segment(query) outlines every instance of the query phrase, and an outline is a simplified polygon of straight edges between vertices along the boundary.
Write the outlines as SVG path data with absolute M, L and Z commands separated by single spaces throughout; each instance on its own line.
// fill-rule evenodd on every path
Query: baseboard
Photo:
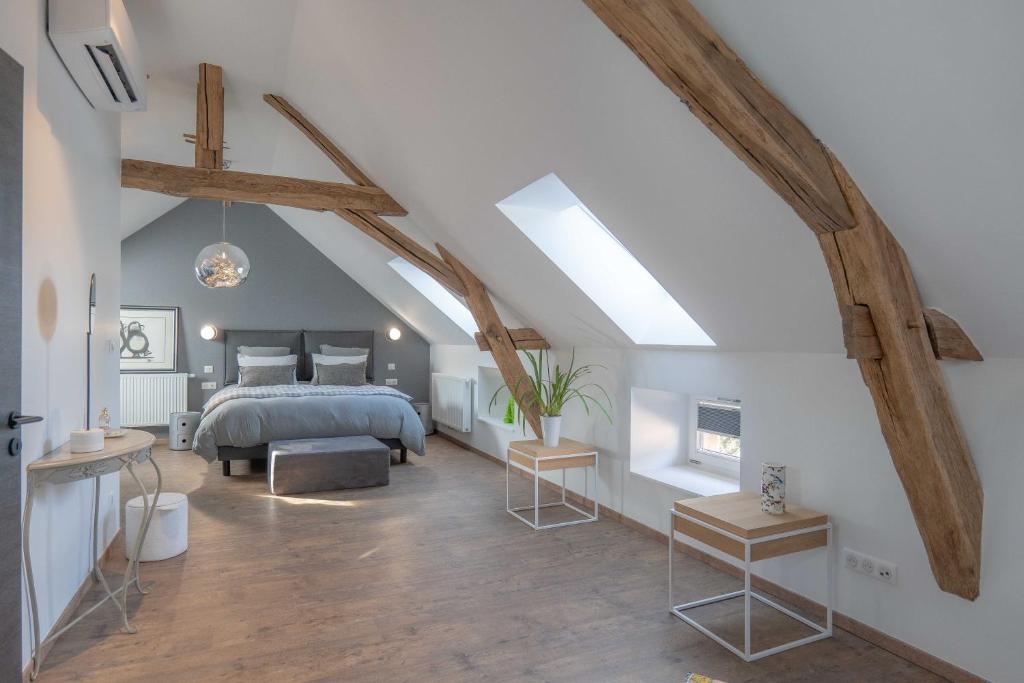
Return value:
M 95 579 L 91 570 L 87 574 L 87 575 L 47 634 L 42 634 L 41 637 L 44 641 L 50 634 L 62 628 L 73 619 L 84 598 L 95 584 Z M 101 569 L 111 560 L 122 536 L 122 532 L 120 528 L 115 534 L 100 557 L 99 564 Z M 22 683 L 29 683 L 31 679 L 32 662 L 31 657 L 23 668 Z M 41 649 L 40 653 L 44 658 L 55 643 L 50 642 Z M 23 628 L 32 626 L 23 624 Z
M 933 655 L 839 612 L 833 610 L 833 622 L 835 627 L 840 628 L 872 644 L 931 672 L 956 683 L 989 683 L 987 680 Z M 795 606 L 805 612 L 818 618 L 824 618 L 826 609 L 824 605 L 757 575 L 752 575 L 751 582 L 757 589 Z M 667 535 L 604 505 L 599 505 L 600 516 L 620 523 L 663 543 L 669 542 Z M 698 549 L 675 541 L 679 550 L 729 575 L 742 577 L 742 569 Z M 451 435 L 438 431 L 439 436 L 475 454 L 504 467 L 505 461 L 470 445 Z M 589 506 L 594 502 L 570 490 L 566 497 L 578 504 Z M 561 490 L 552 482 L 542 480 L 541 485 L 548 489 Z M 530 473 L 517 468 L 514 472 L 531 479 Z

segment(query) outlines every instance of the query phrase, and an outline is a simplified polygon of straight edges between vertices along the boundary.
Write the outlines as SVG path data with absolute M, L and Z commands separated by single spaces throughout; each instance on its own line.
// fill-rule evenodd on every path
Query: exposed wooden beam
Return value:
M 314 210 L 364 210 L 386 215 L 403 215 L 405 211 L 382 190 L 345 184 L 230 171 L 185 167 L 146 161 L 122 159 L 122 187 L 146 190 L 176 196 L 219 200 L 282 205 Z
M 223 165 L 224 121 L 224 96 L 222 67 L 202 62 L 199 66 L 197 87 L 195 167 L 207 169 L 221 169 Z
M 940 589 L 973 600 L 979 595 L 983 495 L 980 481 L 948 395 L 926 327 L 917 289 L 904 252 L 838 161 L 813 135 L 745 66 L 687 0 L 583 0 L 711 130 L 790 205 L 818 237 L 831 276 L 841 312 L 855 311 L 851 306 L 865 306 L 881 349 L 881 358 L 860 356 L 857 362 L 872 397 L 885 440 L 905 491 Z
M 844 341 L 847 351 L 847 357 L 853 359 L 863 358 L 878 359 L 882 357 L 881 345 L 876 332 L 869 308 L 864 305 L 845 305 L 841 307 Z
M 336 214 L 364 233 L 422 270 L 453 292 L 464 297 L 466 292 L 463 284 L 448 264 L 382 219 L 371 212 L 347 210 L 338 210 Z
M 507 331 L 514 345 L 517 350 L 545 350 L 550 349 L 550 345 L 544 337 L 538 332 L 532 328 L 506 328 Z M 475 337 L 478 347 L 482 351 L 486 351 L 490 350 L 490 346 L 485 337 L 481 332 L 476 332 Z
M 377 186 L 368 176 L 337 147 L 334 143 L 287 101 L 284 97 L 268 93 L 263 95 L 263 99 L 296 127 L 311 141 L 353 182 L 362 186 Z
M 501 321 L 483 284 L 468 268 L 442 246 L 436 245 L 443 259 L 449 264 L 466 287 L 466 303 L 476 322 L 479 329 L 486 339 L 502 377 L 533 430 L 539 436 L 543 435 L 538 408 L 530 401 L 531 393 L 529 380 L 508 330 Z
M 384 220 L 367 211 L 338 210 L 338 215 L 366 234 L 436 279 L 454 293 L 464 296 L 465 290 L 461 281 L 443 260 Z M 311 141 L 351 180 L 358 185 L 366 187 L 378 186 L 335 144 L 282 96 L 267 93 L 263 99 L 297 128 Z
M 529 394 L 526 374 L 516 348 L 549 348 L 547 342 L 534 330 L 508 330 L 501 321 L 483 284 L 470 270 L 440 245 L 435 245 L 441 255 L 440 259 L 386 221 L 364 211 L 342 210 L 336 213 L 369 236 L 415 265 L 452 291 L 463 296 L 481 332 L 476 335 L 481 350 L 490 350 L 507 385 L 514 393 L 519 386 L 516 399 L 537 436 L 542 435 L 539 411 L 535 406 L 525 408 Z M 376 187 L 372 180 L 336 145 L 283 97 L 266 93 L 264 100 L 294 125 L 326 155 L 349 178 L 361 186 Z M 511 331 L 523 337 L 518 343 L 512 339 Z
M 948 359 L 978 361 L 983 361 L 983 356 L 966 333 L 954 319 L 938 310 L 932 308 L 928 308 L 923 310 L 929 338 L 935 354 L 938 359 Z
M 795 116 L 755 77 L 694 8 L 686 2 L 675 0 L 584 0 L 587 4 L 691 110 L 702 121 L 753 170 L 792 206 L 816 233 L 853 228 L 853 217 L 831 172 L 822 145 L 799 119 Z

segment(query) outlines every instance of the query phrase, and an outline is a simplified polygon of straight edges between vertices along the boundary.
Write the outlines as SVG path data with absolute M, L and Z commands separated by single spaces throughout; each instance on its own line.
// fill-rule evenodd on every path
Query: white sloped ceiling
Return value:
M 152 72 L 150 112 L 124 115 L 123 156 L 191 164 L 192 150 L 179 136 L 194 127 L 195 64 L 207 60 L 225 66 L 227 156 L 235 168 L 337 181 L 339 173 L 320 152 L 260 99 L 264 91 L 285 95 L 411 212 L 395 224 L 425 245 L 441 242 L 469 265 L 521 323 L 535 326 L 557 344 L 624 346 L 631 343 L 600 310 L 494 207 L 496 202 L 554 171 L 725 350 L 837 352 L 843 349 L 835 300 L 816 240 L 791 210 L 719 142 L 579 0 L 348 0 L 344 1 L 136 0 L 127 4 Z M 1021 152 L 1022 97 L 1006 77 L 1024 63 L 1022 49 L 1010 27 L 1024 17 L 1019 5 L 986 3 L 985 10 L 955 1 L 909 0 L 905 3 L 786 0 L 759 3 L 700 0 L 697 4 L 740 55 L 838 153 L 907 250 L 927 304 L 941 308 L 963 322 L 985 354 L 1018 356 L 1024 348 L 1024 297 L 1014 261 L 1024 245 L 1019 223 L 1021 194 L 1010 187 Z M 470 343 L 468 338 L 386 266 L 392 254 L 332 215 L 275 208 L 280 215 L 364 287 L 434 343 Z M 159 210 L 153 206 L 124 212 L 136 222 Z

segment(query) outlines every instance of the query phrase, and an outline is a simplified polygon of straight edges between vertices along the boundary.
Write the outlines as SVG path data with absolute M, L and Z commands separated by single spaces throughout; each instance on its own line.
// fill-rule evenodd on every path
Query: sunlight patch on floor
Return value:
M 321 499 L 311 498 L 302 498 L 269 494 L 255 494 L 259 497 L 285 502 L 291 505 L 318 505 L 338 507 L 356 507 L 357 503 L 354 501 Z

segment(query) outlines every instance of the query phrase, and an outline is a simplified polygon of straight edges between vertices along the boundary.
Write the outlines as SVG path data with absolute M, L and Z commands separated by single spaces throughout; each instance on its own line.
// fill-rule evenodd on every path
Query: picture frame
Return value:
M 120 308 L 120 372 L 125 373 L 172 373 L 177 371 L 178 321 L 179 307 L 145 306 L 135 306 L 125 305 Z

